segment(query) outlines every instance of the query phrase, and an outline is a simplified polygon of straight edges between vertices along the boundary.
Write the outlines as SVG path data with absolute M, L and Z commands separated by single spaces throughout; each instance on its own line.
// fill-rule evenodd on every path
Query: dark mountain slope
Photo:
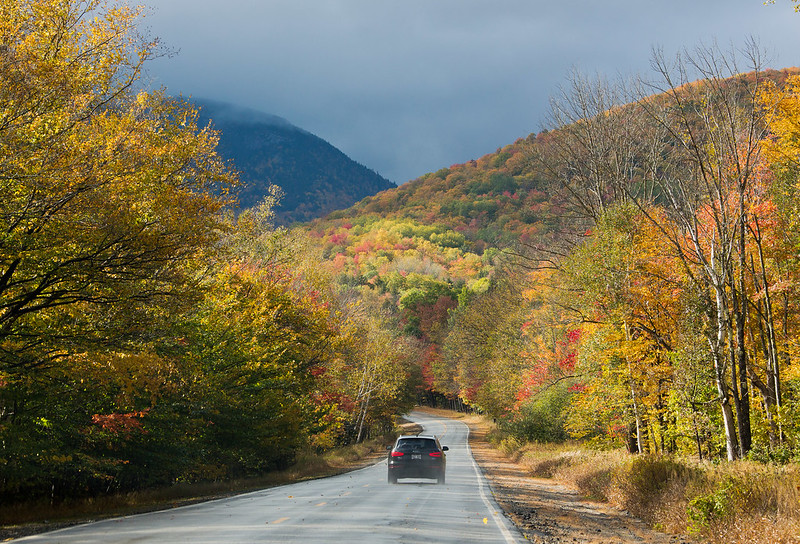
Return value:
M 320 138 L 293 125 L 284 119 L 253 110 L 240 108 L 230 104 L 207 100 L 193 100 L 201 109 L 201 123 L 212 121 L 214 128 L 221 132 L 218 150 L 223 157 L 232 161 L 241 174 L 243 184 L 238 194 L 240 208 L 251 207 L 264 197 L 270 184 L 281 186 L 285 194 L 277 213 L 278 223 L 283 224 L 307 221 L 350 206 L 364 198 L 396 186 L 375 172 L 349 158 L 343 153 Z

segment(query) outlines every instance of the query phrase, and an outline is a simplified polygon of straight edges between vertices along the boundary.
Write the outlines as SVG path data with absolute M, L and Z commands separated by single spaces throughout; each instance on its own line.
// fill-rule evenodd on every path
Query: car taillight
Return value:
M 404 455 L 404 453 L 402 452 L 396 451 L 392 451 L 391 454 L 392 457 L 400 457 Z
M 442 453 L 438 451 L 434 451 L 429 453 L 429 456 L 434 457 L 442 457 Z

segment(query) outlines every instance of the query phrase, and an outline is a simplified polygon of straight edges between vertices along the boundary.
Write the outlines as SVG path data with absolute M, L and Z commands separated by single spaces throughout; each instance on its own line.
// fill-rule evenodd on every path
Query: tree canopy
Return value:
M 141 78 L 146 62 L 160 54 L 158 43 L 137 32 L 142 9 L 100 0 L 24 0 L 0 6 L 0 391 L 0 493 L 3 503 L 45 496 L 51 500 L 189 481 L 251 476 L 289 465 L 304 448 L 324 449 L 384 431 L 406 403 L 404 353 L 384 348 L 394 342 L 360 305 L 332 289 L 329 277 L 314 264 L 317 252 L 302 239 L 272 225 L 279 189 L 256 208 L 233 215 L 231 194 L 239 174 L 217 154 L 218 133 L 199 123 L 196 108 L 159 90 L 143 90 Z

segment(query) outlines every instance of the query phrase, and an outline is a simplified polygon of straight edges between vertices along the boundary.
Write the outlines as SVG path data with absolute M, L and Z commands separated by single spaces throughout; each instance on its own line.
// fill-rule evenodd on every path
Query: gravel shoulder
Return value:
M 493 448 L 487 440 L 489 427 L 482 419 L 475 417 L 462 417 L 463 421 L 470 427 L 470 445 L 474 458 L 489 481 L 495 500 L 528 540 L 538 544 L 572 543 L 585 544 L 692 544 L 692 540 L 684 536 L 669 535 L 650 529 L 645 523 L 625 512 L 602 503 L 587 501 L 574 489 L 550 480 L 526 476 L 525 468 L 509 459 L 501 452 Z M 436 410 L 430 412 L 453 418 L 454 412 Z

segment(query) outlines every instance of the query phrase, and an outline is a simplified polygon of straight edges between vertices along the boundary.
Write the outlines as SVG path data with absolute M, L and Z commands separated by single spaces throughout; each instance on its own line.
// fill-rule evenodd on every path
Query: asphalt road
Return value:
M 468 428 L 463 422 L 431 417 L 415 411 L 409 418 L 423 426 L 426 433 L 436 434 L 450 449 L 447 454 L 447 484 L 439 486 L 432 480 L 401 480 L 398 485 L 388 485 L 386 460 L 366 468 L 338 476 L 283 486 L 169 510 L 97 522 L 16 540 L 20 542 L 58 544 L 162 543 L 221 544 L 270 542 L 279 543 L 454 543 L 515 543 L 525 541 L 517 530 L 507 519 L 492 498 L 488 485 L 476 465 L 468 445 Z

